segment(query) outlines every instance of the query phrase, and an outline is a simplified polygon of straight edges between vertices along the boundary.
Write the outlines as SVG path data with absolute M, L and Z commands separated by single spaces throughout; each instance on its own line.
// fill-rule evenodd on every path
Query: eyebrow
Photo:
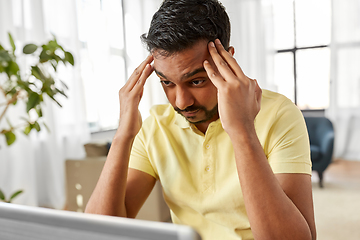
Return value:
M 202 68 L 195 69 L 194 71 L 184 74 L 181 78 L 181 80 L 184 80 L 189 78 L 201 72 L 206 72 L 204 68 L 205 67 L 200 67 Z M 168 80 L 166 76 L 161 72 L 158 71 L 154 68 L 155 73 L 165 79 Z

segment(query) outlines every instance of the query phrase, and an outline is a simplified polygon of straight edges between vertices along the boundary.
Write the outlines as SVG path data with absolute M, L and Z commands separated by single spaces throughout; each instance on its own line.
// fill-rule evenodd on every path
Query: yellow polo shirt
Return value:
M 142 128 L 136 138 L 133 146 L 130 161 L 130 167 L 148 173 L 162 183 L 165 200 L 171 210 L 172 221 L 175 223 L 189 225 L 196 229 L 204 240 L 217 239 L 253 239 L 243 200 L 242 193 L 236 168 L 234 154 L 231 141 L 227 134 L 223 129 L 219 119 L 210 124 L 205 135 L 172 109 L 172 105 L 157 105 L 150 110 L 151 116 L 144 121 Z M 282 95 L 263 89 L 261 109 L 255 120 L 256 131 L 270 165 L 274 173 L 302 173 L 311 174 L 310 150 L 307 130 L 302 114 L 292 102 Z

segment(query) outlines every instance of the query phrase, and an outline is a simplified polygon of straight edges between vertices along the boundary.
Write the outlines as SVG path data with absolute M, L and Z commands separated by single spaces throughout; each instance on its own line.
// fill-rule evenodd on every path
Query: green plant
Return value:
M 11 34 L 9 32 L 9 39 L 12 49 L 6 50 L 0 43 L 0 91 L 4 97 L 4 102 L 0 102 L 0 123 L 5 118 L 7 110 L 12 106 L 16 105 L 21 100 L 25 102 L 25 115 L 28 117 L 22 117 L 23 123 L 15 126 L 11 123 L 10 119 L 6 118 L 8 127 L 0 130 L 0 134 L 5 135 L 7 145 L 11 145 L 16 139 L 16 135 L 15 130 L 21 129 L 23 133 L 27 135 L 34 129 L 40 132 L 42 124 L 48 129 L 45 123 L 38 121 L 43 117 L 42 108 L 42 104 L 46 95 L 53 101 L 57 103 L 61 108 L 61 104 L 54 97 L 59 94 L 67 97 L 65 92 L 68 88 L 64 82 L 56 78 L 56 71 L 60 63 L 74 65 L 74 60 L 73 55 L 58 44 L 55 37 L 46 44 L 39 46 L 32 44 L 25 45 L 22 52 L 26 55 L 31 55 L 38 60 L 27 69 L 21 72 L 15 54 L 16 47 Z M 5 74 L 5 79 L 3 82 L 1 76 Z
M 0 42 L 0 124 L 5 118 L 8 125 L 0 129 L 0 134 L 5 136 L 7 145 L 11 145 L 15 142 L 17 132 L 23 132 L 26 136 L 34 129 L 39 132 L 43 126 L 49 130 L 46 124 L 42 120 L 43 115 L 42 108 L 46 96 L 61 107 L 61 104 L 54 98 L 59 95 L 67 97 L 65 92 L 68 88 L 65 83 L 57 78 L 56 74 L 59 64 L 67 64 L 74 65 L 74 60 L 73 55 L 58 44 L 55 37 L 47 43 L 42 45 L 28 44 L 23 47 L 21 57 L 29 56 L 27 57 L 35 62 L 25 69 L 20 69 L 17 56 L 15 55 L 16 47 L 12 34 L 8 33 L 11 49 L 5 49 Z M 17 105 L 20 101 L 24 102 L 24 115 L 18 120 L 16 125 L 12 124 L 13 120 L 5 116 L 10 107 Z M 21 190 L 16 192 L 7 200 L 0 189 L 0 200 L 9 202 L 15 197 L 23 191 Z
M 11 195 L 9 199 L 6 199 L 5 195 L 4 194 L 1 190 L 0 188 L 0 200 L 7 203 L 11 203 L 13 199 L 23 192 L 23 190 L 16 191 L 16 192 Z

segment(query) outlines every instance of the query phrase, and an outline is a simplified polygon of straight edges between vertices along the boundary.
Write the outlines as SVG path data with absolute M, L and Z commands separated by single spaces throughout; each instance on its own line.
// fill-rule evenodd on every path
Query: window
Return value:
M 330 47 L 329 47 L 331 36 L 331 0 L 275 0 L 273 5 L 274 21 L 274 43 L 277 50 L 274 60 L 274 77 L 278 92 L 283 94 L 289 98 L 303 110 L 312 109 L 310 110 L 323 109 L 329 107 L 330 73 Z
M 102 130 L 112 129 L 118 127 L 119 109 L 118 91 L 124 84 L 126 80 L 125 47 L 123 25 L 123 9 L 121 0 L 77 0 L 78 23 L 79 37 L 81 44 L 80 56 L 81 70 L 81 76 L 84 86 L 87 119 L 91 132 Z

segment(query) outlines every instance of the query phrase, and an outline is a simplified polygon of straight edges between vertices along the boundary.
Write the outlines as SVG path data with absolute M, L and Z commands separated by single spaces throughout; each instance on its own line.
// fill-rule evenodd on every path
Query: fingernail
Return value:
M 210 46 L 213 47 L 215 47 L 214 42 L 210 42 Z
M 206 59 L 204 62 L 204 64 L 208 64 L 209 63 Z
M 221 43 L 219 39 L 217 39 L 214 41 L 218 44 L 222 44 Z

